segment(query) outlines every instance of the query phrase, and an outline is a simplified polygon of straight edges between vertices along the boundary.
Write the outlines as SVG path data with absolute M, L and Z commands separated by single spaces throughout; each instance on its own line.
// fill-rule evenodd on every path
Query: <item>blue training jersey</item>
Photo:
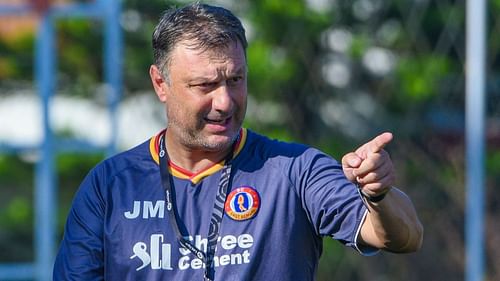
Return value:
M 322 237 L 329 236 L 365 254 L 371 253 L 373 249 L 360 249 L 356 242 L 362 222 L 367 211 L 354 185 L 347 180 L 339 163 L 319 150 L 302 145 L 272 140 L 242 128 L 234 154 L 231 181 L 231 190 L 228 194 L 214 258 L 215 280 L 314 280 L 322 247 Z M 204 268 L 202 261 L 180 245 L 170 222 L 159 171 L 157 135 L 139 146 L 110 158 L 97 165 L 83 181 L 75 197 L 66 223 L 65 232 L 54 267 L 54 280 L 203 280 Z M 170 163 L 169 170 L 173 177 L 177 208 L 181 229 L 198 249 L 206 251 L 209 226 L 223 161 L 194 175 Z

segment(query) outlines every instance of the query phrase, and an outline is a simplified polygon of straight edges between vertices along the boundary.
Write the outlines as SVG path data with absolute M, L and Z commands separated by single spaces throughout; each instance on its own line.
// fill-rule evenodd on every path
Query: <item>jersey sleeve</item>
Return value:
M 104 280 L 103 223 L 105 205 L 99 188 L 102 184 L 99 180 L 99 170 L 94 169 L 90 173 L 83 181 L 73 201 L 72 207 L 68 216 L 62 241 L 56 259 L 53 272 L 53 280 Z
M 295 173 L 298 177 L 295 181 L 302 201 L 303 206 L 313 227 L 318 235 L 323 236 L 330 236 L 347 246 L 354 248 L 364 255 L 369 255 L 374 254 L 377 250 L 370 247 L 360 247 L 357 242 L 358 237 L 362 223 L 367 213 L 367 210 L 360 197 L 356 186 L 347 179 L 344 174 L 341 165 L 336 160 L 325 154 L 313 148 L 306 150 L 304 154 L 297 158 L 293 166 Z

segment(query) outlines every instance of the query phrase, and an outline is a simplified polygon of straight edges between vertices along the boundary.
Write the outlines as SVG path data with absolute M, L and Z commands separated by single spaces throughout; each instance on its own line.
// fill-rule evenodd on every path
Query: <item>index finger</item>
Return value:
M 367 143 L 367 147 L 370 152 L 375 153 L 380 152 L 386 145 L 392 141 L 393 137 L 392 133 L 388 132 L 384 132 L 373 139 Z

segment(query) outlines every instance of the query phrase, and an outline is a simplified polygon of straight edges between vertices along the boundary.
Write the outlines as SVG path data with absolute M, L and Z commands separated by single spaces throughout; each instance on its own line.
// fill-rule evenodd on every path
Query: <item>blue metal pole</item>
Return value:
M 54 144 L 55 140 L 50 122 L 50 110 L 52 97 L 55 90 L 56 60 L 54 20 L 58 18 L 73 17 L 93 17 L 105 19 L 105 77 L 106 83 L 109 87 L 108 98 L 108 104 L 110 111 L 112 138 L 108 146 L 108 155 L 115 152 L 118 127 L 117 110 L 122 90 L 122 33 L 119 22 L 121 7 L 121 0 L 97 0 L 93 3 L 78 3 L 52 6 L 49 11 L 41 16 L 41 20 L 36 40 L 35 71 L 35 76 L 42 107 L 42 123 L 44 135 L 42 143 L 38 146 L 40 158 L 36 166 L 35 177 L 34 203 L 35 207 L 35 238 L 35 264 L 0 264 L 0 279 L 22 279 L 51 280 L 53 262 L 55 257 L 56 199 L 55 155 L 65 147 L 79 151 L 95 150 L 95 147 L 73 141 L 65 146 L 57 148 Z M 8 5 L 0 4 L 0 15 L 26 13 L 32 10 L 30 5 Z M 5 145 L 0 145 L 0 150 L 25 150 L 30 148 Z
M 485 119 L 485 89 L 486 73 L 485 69 L 486 47 L 485 41 L 486 7 L 486 0 L 468 0 L 466 10 L 467 15 L 466 32 L 466 64 L 467 68 L 466 75 L 466 234 L 466 281 L 479 281 L 484 279 L 484 192 L 484 177 L 485 131 L 484 127 Z
M 118 130 L 118 119 L 117 115 L 118 105 L 121 98 L 122 86 L 122 31 L 120 25 L 121 0 L 109 0 L 102 4 L 106 5 L 105 29 L 104 44 L 104 59 L 105 81 L 108 92 L 108 103 L 111 128 L 111 138 L 109 144 L 107 153 L 110 155 L 114 154 L 116 150 Z
M 53 135 L 50 122 L 50 105 L 55 83 L 55 65 L 54 28 L 51 16 L 49 12 L 42 15 L 36 41 L 36 56 L 35 75 L 42 106 L 42 118 L 44 135 L 42 143 L 40 147 L 40 158 L 36 166 L 35 197 L 35 268 L 36 280 L 44 281 L 51 279 L 55 248 L 55 220 L 56 214 L 55 199 L 55 153 Z

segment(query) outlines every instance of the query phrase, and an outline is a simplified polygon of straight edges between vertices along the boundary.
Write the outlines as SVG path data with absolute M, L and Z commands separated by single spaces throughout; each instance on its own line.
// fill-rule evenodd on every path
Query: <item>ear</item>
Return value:
M 168 86 L 167 82 L 159 69 L 156 65 L 151 65 L 149 70 L 150 78 L 152 82 L 154 89 L 160 101 L 164 103 L 166 102 L 168 87 Z

